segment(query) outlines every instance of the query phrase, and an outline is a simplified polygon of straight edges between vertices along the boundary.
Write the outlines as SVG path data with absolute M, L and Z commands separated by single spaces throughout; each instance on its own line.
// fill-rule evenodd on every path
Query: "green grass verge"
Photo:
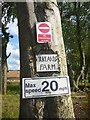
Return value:
M 7 94 L 2 96 L 2 117 L 3 119 L 8 118 L 18 118 L 19 116 L 19 102 L 20 94 L 19 96 L 20 92 L 20 83 L 18 82 L 7 82 Z
M 19 116 L 19 95 L 3 95 L 2 98 L 2 118 L 18 118 Z
M 20 94 L 20 83 L 18 82 L 7 82 L 7 94 L 13 95 Z

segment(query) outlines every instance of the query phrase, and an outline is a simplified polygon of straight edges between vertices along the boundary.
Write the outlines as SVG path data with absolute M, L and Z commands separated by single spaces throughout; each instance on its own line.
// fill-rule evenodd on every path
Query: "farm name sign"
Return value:
M 41 55 L 36 55 L 36 61 L 37 59 L 36 64 L 36 70 L 37 72 L 41 72 L 54 71 L 58 71 L 58 59 L 57 54 L 39 54 Z
M 69 77 L 67 76 L 64 77 L 47 77 L 31 78 L 23 78 L 22 81 L 23 89 L 22 94 L 23 92 L 22 97 L 23 98 L 36 98 L 45 97 L 49 97 L 58 96 L 71 94 L 70 93 Z

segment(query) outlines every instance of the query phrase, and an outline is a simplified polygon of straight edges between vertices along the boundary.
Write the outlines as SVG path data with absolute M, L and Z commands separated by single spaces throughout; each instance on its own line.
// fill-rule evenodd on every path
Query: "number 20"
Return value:
M 53 91 L 57 91 L 58 87 L 58 83 L 55 81 L 51 81 L 50 84 L 50 89 Z M 42 92 L 48 92 L 50 90 L 46 88 L 49 86 L 49 82 L 47 81 L 43 81 L 42 84 L 43 86 L 45 83 L 44 89 L 43 87 Z M 53 86 L 55 83 L 55 89 Z

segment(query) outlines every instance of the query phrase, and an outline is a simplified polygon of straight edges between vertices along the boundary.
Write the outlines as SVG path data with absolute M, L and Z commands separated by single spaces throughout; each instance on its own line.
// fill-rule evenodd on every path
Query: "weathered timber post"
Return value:
M 64 96 L 60 97 L 44 98 L 36 98 L 34 99 L 30 98 L 26 99 L 22 99 L 22 78 L 42 77 L 55 76 L 63 76 L 67 75 L 67 67 L 66 60 L 65 51 L 62 34 L 61 24 L 60 15 L 56 0 L 51 0 L 48 2 L 33 2 L 17 3 L 17 9 L 19 25 L 20 53 L 20 81 L 21 86 L 20 105 L 20 118 L 38 118 L 36 119 L 45 118 L 74 118 L 74 115 L 72 102 L 71 95 Z M 59 63 L 59 71 L 57 72 L 47 72 L 37 73 L 36 68 L 36 55 L 39 54 L 45 54 L 43 53 L 51 54 L 49 53 L 54 53 L 58 55 Z M 49 22 L 51 23 L 52 33 L 52 42 L 50 43 L 37 43 L 36 32 L 36 23 L 39 22 Z

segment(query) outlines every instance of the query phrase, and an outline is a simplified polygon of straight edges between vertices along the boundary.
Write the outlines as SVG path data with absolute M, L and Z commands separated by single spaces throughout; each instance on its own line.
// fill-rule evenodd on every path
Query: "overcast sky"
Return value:
M 8 65 L 8 69 L 11 70 L 19 70 L 20 68 L 19 52 L 19 46 L 18 33 L 17 20 L 16 18 L 14 23 L 10 22 L 7 26 L 9 27 L 8 31 L 12 36 L 13 34 L 13 38 L 10 38 L 9 42 L 7 46 L 7 56 L 11 51 L 11 54 L 7 61 Z

